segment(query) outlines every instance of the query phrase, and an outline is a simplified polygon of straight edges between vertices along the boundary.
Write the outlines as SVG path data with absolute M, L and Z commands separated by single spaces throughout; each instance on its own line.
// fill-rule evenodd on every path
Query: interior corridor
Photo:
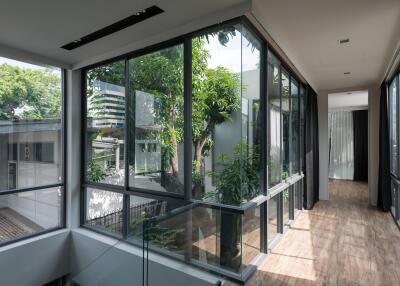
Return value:
M 368 185 L 364 183 L 340 180 L 329 181 L 330 201 L 319 201 L 311 211 L 303 211 L 297 220 L 286 233 L 284 237 L 248 282 L 248 285 L 366 285 L 400 285 L 400 270 L 395 262 L 400 260 L 400 233 L 390 214 L 382 212 L 368 206 Z

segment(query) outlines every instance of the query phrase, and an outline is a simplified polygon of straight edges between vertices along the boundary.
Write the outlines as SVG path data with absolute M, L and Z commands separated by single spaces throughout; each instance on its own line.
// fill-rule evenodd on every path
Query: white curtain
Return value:
M 335 112 L 329 113 L 329 142 L 330 146 L 329 167 L 329 178 L 340 179 L 353 180 L 354 174 L 354 164 L 353 121 L 352 112 L 346 111 L 339 112 Z

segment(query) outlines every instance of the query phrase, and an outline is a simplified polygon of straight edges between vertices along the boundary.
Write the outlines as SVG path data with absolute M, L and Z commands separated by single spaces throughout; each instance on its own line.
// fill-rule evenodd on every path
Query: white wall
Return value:
M 54 280 L 69 273 L 69 230 L 61 230 L 5 246 L 0 248 L 0 286 L 39 286 Z
M 98 286 L 131 285 L 142 285 L 142 259 L 143 253 L 141 248 L 132 246 L 118 240 L 95 233 L 87 230 L 79 229 L 71 231 L 70 268 L 74 282 L 87 286 Z M 184 286 L 191 285 L 202 286 L 215 285 L 219 279 L 218 277 L 181 263 L 156 254 L 150 253 L 148 270 L 149 272 L 149 286 L 156 286 L 161 285 L 170 286 Z
M 317 96 L 318 106 L 318 111 L 319 145 L 319 199 L 322 200 L 329 200 L 328 181 L 328 172 L 329 174 L 328 165 L 329 160 L 328 127 L 328 92 L 318 92 L 318 98 Z
M 318 94 L 319 146 L 320 179 L 319 190 L 320 200 L 329 200 L 328 179 L 329 146 L 328 140 L 328 93 L 348 92 L 360 90 L 368 90 L 368 155 L 368 167 L 369 201 L 370 205 L 377 206 L 378 182 L 379 156 L 379 104 L 380 88 L 377 86 L 372 86 L 370 87 L 362 87 L 353 89 L 324 91 L 317 92 Z

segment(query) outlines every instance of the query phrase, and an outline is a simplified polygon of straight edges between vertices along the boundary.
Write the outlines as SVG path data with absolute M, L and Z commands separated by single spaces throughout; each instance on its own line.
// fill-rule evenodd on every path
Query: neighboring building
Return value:
M 88 130 L 96 132 L 100 131 L 96 138 L 92 140 L 92 158 L 107 172 L 115 173 L 115 178 L 109 178 L 110 182 L 116 180 L 125 163 L 124 154 L 124 150 L 123 129 L 125 125 L 125 87 L 100 81 L 95 81 L 93 85 L 94 87 L 94 92 L 92 96 L 88 98 Z M 157 123 L 157 112 L 160 108 L 158 103 L 153 95 L 142 91 L 136 91 L 135 96 L 135 151 L 135 174 L 161 173 L 161 139 L 160 137 L 161 125 Z M 116 131 L 120 128 L 120 132 Z
M 15 122 L 9 121 L 0 121 L 0 190 L 22 189 L 37 186 L 56 184 L 61 182 L 62 165 L 61 156 L 61 119 L 44 119 L 42 120 L 23 120 Z M 56 226 L 60 223 L 60 214 L 59 210 L 61 197 L 61 194 L 58 188 L 50 188 L 34 192 L 27 192 L 12 194 L 2 197 L 0 204 L 0 210 L 7 209 L 6 213 L 15 218 L 15 212 L 22 215 L 32 222 L 27 222 L 26 224 L 34 225 L 34 228 L 40 227 L 44 229 Z

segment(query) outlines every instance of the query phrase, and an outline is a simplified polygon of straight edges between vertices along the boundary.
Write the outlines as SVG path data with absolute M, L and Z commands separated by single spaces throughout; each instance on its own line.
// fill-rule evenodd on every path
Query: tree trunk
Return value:
M 194 161 L 195 163 L 193 167 L 193 172 L 200 173 L 201 171 L 202 151 L 203 145 L 204 147 L 205 140 L 199 140 L 201 139 L 194 141 Z M 198 184 L 198 183 L 193 186 L 193 197 L 197 199 L 202 199 L 204 195 L 204 183 Z
M 177 177 L 179 176 L 178 149 L 176 137 L 175 130 L 174 128 L 170 128 L 172 129 L 171 134 L 171 143 L 173 147 L 173 154 L 170 159 L 170 161 L 172 173 L 175 177 Z
M 204 144 L 205 143 L 200 140 L 196 140 L 194 146 L 194 161 L 199 163 L 200 161 L 201 163 L 202 155 L 202 149 Z M 200 165 L 198 164 L 197 163 L 195 171 L 200 171 Z

